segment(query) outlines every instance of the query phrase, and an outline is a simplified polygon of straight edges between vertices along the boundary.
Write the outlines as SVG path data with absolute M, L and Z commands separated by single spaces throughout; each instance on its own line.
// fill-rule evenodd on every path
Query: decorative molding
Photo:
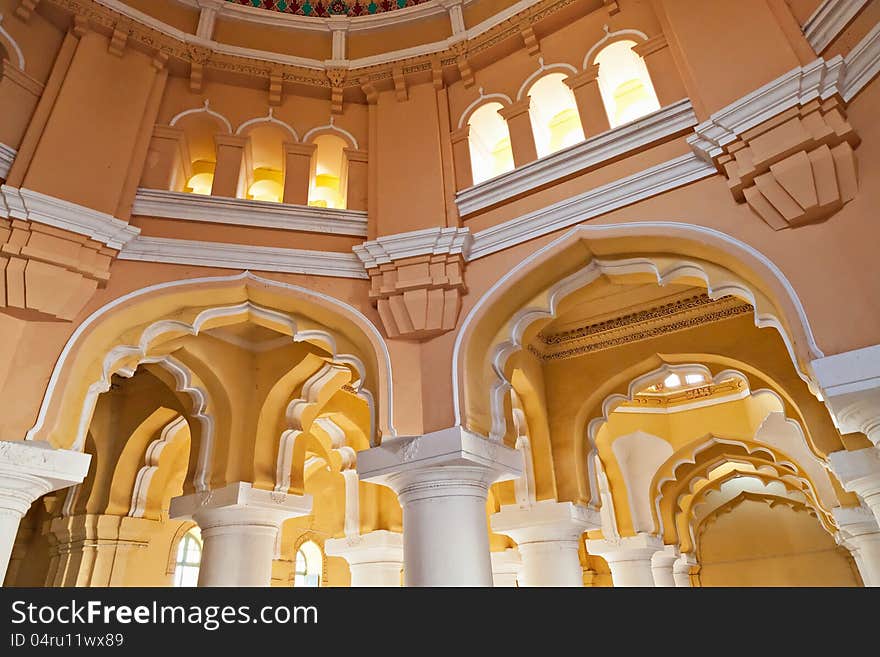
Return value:
M 693 154 L 686 154 L 548 206 L 483 230 L 475 234 L 472 248 L 468 260 L 472 261 L 525 242 L 583 222 L 591 218 L 717 174 L 716 168 Z
M 257 124 L 264 123 L 273 124 L 288 132 L 295 142 L 299 142 L 299 136 L 294 128 L 287 123 L 274 116 L 274 107 L 270 106 L 268 110 L 267 116 L 261 117 L 256 117 L 243 122 L 235 131 L 234 135 L 241 135 L 250 127 Z
M 633 29 L 624 29 L 610 32 L 608 26 L 604 25 L 605 35 L 598 41 L 591 46 L 584 58 L 582 64 L 582 69 L 586 70 L 592 63 L 592 58 L 603 45 L 612 43 L 616 41 L 624 40 L 628 37 L 636 37 L 639 39 L 631 39 L 645 41 L 649 39 L 648 35 L 639 30 Z
M 209 99 L 205 99 L 203 106 L 201 107 L 184 110 L 175 115 L 169 122 L 169 126 L 173 127 L 183 118 L 189 115 L 200 113 L 205 113 L 217 119 L 223 123 L 227 129 L 227 134 L 232 135 L 233 133 L 233 129 L 230 121 L 225 116 L 210 108 Z
M 6 144 L 0 143 L 0 178 L 5 180 L 8 174 L 17 153 L 16 149 L 14 149 Z
M 842 97 L 847 103 L 865 87 L 880 71 L 880 24 L 878 24 L 848 53 L 845 59 L 846 63 L 846 72 L 844 78 Z
M 43 224 L 82 235 L 101 243 L 112 249 L 120 249 L 140 233 L 140 229 L 105 213 L 60 199 L 24 188 L 19 189 L 4 184 L 0 189 L 0 195 L 6 206 L 0 205 L 0 217 L 10 217 Z
M 524 165 L 460 192 L 455 196 L 460 215 L 465 216 L 525 193 L 535 190 L 552 182 L 618 157 L 633 150 L 641 149 L 656 141 L 674 136 L 696 125 L 697 120 L 689 99 L 684 99 L 631 122 L 587 139 L 582 142 Z
M 370 269 L 401 259 L 424 255 L 461 255 L 467 260 L 473 239 L 468 228 L 430 228 L 421 230 L 395 234 L 378 238 L 353 247 L 353 251 L 361 261 L 365 269 Z
M 190 193 L 148 189 L 138 189 L 132 209 L 132 215 L 168 218 L 241 226 L 250 226 L 282 230 L 362 237 L 367 237 L 367 213 L 362 211 L 329 209 L 298 205 L 200 195 Z
M 816 9 L 803 25 L 804 35 L 817 54 L 821 54 L 870 0 L 824 0 Z
M 154 237 L 139 236 L 127 244 L 118 255 L 119 259 L 126 260 L 223 268 L 359 279 L 368 279 L 367 275 L 357 257 L 353 254 L 297 249 Z

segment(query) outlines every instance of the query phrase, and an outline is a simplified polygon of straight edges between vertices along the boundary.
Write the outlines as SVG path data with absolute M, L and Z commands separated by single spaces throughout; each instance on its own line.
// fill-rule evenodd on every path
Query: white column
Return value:
M 491 517 L 492 532 L 506 535 L 516 541 L 522 560 L 522 567 L 519 574 L 519 585 L 525 587 L 553 586 L 558 587 L 583 587 L 583 571 L 578 553 L 581 536 L 585 531 L 600 528 L 601 524 L 598 513 L 570 502 L 557 502 L 553 500 L 544 500 L 528 506 L 507 505 Z
M 673 576 L 676 587 L 690 588 L 692 586 L 690 574 L 691 568 L 697 565 L 696 557 L 691 553 L 684 553 L 675 562 L 673 566 Z
M 832 510 L 836 522 L 840 530 L 835 538 L 838 543 L 850 551 L 856 563 L 863 582 L 866 587 L 880 587 L 880 529 L 871 511 L 864 507 L 839 507 Z
M 42 495 L 82 482 L 88 472 L 90 455 L 74 451 L 53 449 L 48 443 L 40 441 L 0 441 L 0 584 L 4 580 L 21 518 L 25 515 L 34 501 Z
M 845 490 L 856 493 L 859 497 L 874 514 L 876 522 L 880 525 L 880 448 L 872 447 L 858 450 L 833 452 L 828 455 L 832 471 L 839 479 Z
M 654 581 L 656 587 L 676 587 L 676 582 L 674 576 L 674 564 L 678 560 L 680 555 L 677 546 L 671 545 L 667 545 L 655 553 L 652 558 L 652 569 Z
M 200 525 L 203 547 L 198 583 L 200 587 L 266 587 L 270 585 L 275 546 L 281 524 L 286 519 L 306 515 L 311 512 L 312 500 L 310 495 L 292 495 L 253 488 L 250 483 L 236 482 L 206 493 L 196 493 L 171 499 L 170 516 L 177 519 L 190 518 Z
M 491 552 L 491 559 L 493 582 L 493 587 L 514 587 L 518 586 L 518 575 L 522 565 L 522 560 L 518 550 L 515 548 L 509 548 L 503 551 L 495 552 Z
M 399 587 L 401 583 L 401 572 L 403 565 L 403 538 L 401 534 L 385 530 L 377 530 L 361 535 L 327 540 L 324 545 L 325 555 L 343 557 L 348 562 L 351 575 L 350 587 Z
M 382 445 L 359 453 L 357 469 L 361 479 L 387 486 L 395 490 L 403 510 L 404 546 L 404 580 L 406 586 L 492 586 L 492 580 L 486 511 L 486 503 L 489 486 L 496 481 L 513 478 L 521 473 L 521 456 L 517 451 L 468 432 L 459 426 L 416 437 L 402 437 L 383 441 Z
M 603 557 L 608 564 L 611 571 L 614 587 L 655 587 L 652 565 L 652 559 L 655 553 L 664 547 L 662 543 L 656 536 L 645 534 L 639 534 L 635 536 L 625 537 L 612 540 L 607 539 L 599 540 L 586 540 L 587 552 Z

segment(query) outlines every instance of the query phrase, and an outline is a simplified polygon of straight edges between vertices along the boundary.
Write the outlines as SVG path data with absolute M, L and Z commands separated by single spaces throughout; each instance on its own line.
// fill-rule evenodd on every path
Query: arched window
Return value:
M 310 182 L 308 198 L 308 205 L 316 207 L 343 209 L 347 208 L 347 159 L 343 150 L 348 147 L 348 143 L 340 137 L 330 134 L 323 134 L 314 138 L 313 142 L 316 147 L 314 158 L 312 176 Z
M 660 105 L 655 92 L 644 60 L 631 49 L 637 42 L 628 40 L 614 42 L 602 49 L 595 57 L 594 64 L 599 64 L 598 82 L 605 107 L 612 128 L 636 119 L 659 109 Z
M 186 532 L 179 542 L 177 552 L 173 583 L 174 587 L 192 587 L 197 586 L 202 549 L 202 542 L 199 527 L 194 527 Z
M 319 587 L 322 578 L 323 564 L 323 556 L 321 550 L 315 542 L 311 541 L 307 541 L 301 545 L 296 554 L 294 587 Z
M 468 137 L 472 171 L 473 183 L 476 184 L 506 172 L 514 168 L 514 164 L 508 128 L 506 122 L 498 112 L 503 106 L 495 101 L 481 106 L 471 115 L 468 121 L 470 128 Z
M 290 140 L 290 133 L 277 124 L 266 121 L 257 124 L 248 130 L 247 134 L 250 139 L 250 144 L 252 159 L 252 169 L 250 173 L 250 183 L 247 189 L 246 198 L 259 201 L 282 202 L 284 190 L 283 175 L 283 143 Z
M 189 169 L 189 178 L 182 183 L 178 182 L 172 184 L 172 188 L 190 193 L 205 195 L 211 195 L 216 164 L 215 136 L 219 134 L 228 134 L 228 130 L 217 117 L 205 111 L 199 110 L 182 116 L 173 126 L 183 130 L 186 136 L 187 148 L 190 156 Z
M 564 81 L 567 76 L 562 73 L 552 73 L 542 77 L 532 85 L 528 93 L 531 98 L 530 107 L 530 116 L 538 157 L 543 157 L 584 140 L 584 133 L 582 128 L 574 94 Z

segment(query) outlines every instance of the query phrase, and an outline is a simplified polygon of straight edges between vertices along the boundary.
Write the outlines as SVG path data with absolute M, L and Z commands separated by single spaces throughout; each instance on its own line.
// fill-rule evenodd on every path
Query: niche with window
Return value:
M 564 81 L 567 76 L 562 73 L 551 73 L 540 78 L 531 87 L 528 93 L 531 99 L 529 113 L 538 157 L 543 157 L 584 140 L 584 133 L 582 128 L 574 94 Z
M 598 83 L 610 124 L 612 128 L 629 122 L 659 109 L 660 105 L 644 60 L 632 49 L 637 43 L 631 40 L 622 40 L 613 43 L 600 50 L 594 59 L 593 64 L 599 64 Z
M 322 134 L 311 140 L 316 148 L 312 162 L 308 199 L 308 205 L 315 207 L 342 209 L 347 208 L 348 162 L 344 150 L 350 146 L 343 138 L 332 134 Z
M 323 555 L 319 546 L 314 541 L 306 541 L 301 545 L 297 551 L 295 559 L 295 568 L 294 587 L 319 587 L 321 582 L 323 570 Z
M 178 587 L 197 587 L 202 549 L 202 541 L 199 528 L 193 527 L 184 534 L 178 544 L 173 580 L 173 586 Z
M 282 127 L 274 123 L 266 121 L 252 126 L 245 132 L 249 139 L 249 161 L 245 163 L 249 166 L 245 199 L 278 203 L 282 202 L 284 193 L 284 159 L 283 143 L 292 139 L 290 133 Z
M 490 102 L 480 107 L 472 113 L 468 121 L 469 129 L 468 138 L 473 184 L 479 183 L 514 169 L 513 155 L 507 123 L 498 112 L 504 107 L 498 102 Z

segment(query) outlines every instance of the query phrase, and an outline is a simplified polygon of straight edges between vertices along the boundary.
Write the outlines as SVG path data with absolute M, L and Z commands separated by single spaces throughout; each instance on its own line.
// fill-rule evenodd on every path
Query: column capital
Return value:
M 651 534 L 641 533 L 634 536 L 630 536 L 613 539 L 588 539 L 585 544 L 589 554 L 600 556 L 608 563 L 631 561 L 651 561 L 656 553 L 664 549 L 664 545 L 659 537 Z
M 643 58 L 668 46 L 668 43 L 664 35 L 661 33 L 642 42 L 632 47 L 632 51 Z
M 587 84 L 598 80 L 599 70 L 599 65 L 595 64 L 587 67 L 584 71 L 567 77 L 563 81 L 567 86 L 573 90 Z
M 218 147 L 225 146 L 233 147 L 245 148 L 249 140 L 248 136 L 218 134 L 214 136 L 215 145 Z
M 469 123 L 465 123 L 462 127 L 452 131 L 450 135 L 451 140 L 453 144 L 469 140 L 470 125 Z
M 343 151 L 349 162 L 359 162 L 368 163 L 368 151 L 359 149 L 348 148 L 344 148 Z
M 837 426 L 842 434 L 862 432 L 876 445 L 880 447 L 880 344 L 829 356 L 812 361 L 811 365 L 823 394 L 826 405 L 834 418 Z
M 376 530 L 365 534 L 326 540 L 324 546 L 325 555 L 344 558 L 351 565 L 356 565 L 376 563 L 392 563 L 403 564 L 403 536 L 399 533 L 386 530 Z
M 529 111 L 530 107 L 531 97 L 527 95 L 524 98 L 517 101 L 508 106 L 500 108 L 497 112 L 506 120 L 510 120 L 520 115 Z
M 86 476 L 91 458 L 89 454 L 68 450 L 56 449 L 44 441 L 0 441 L 0 513 L 13 513 L 22 516 L 27 512 L 33 501 L 46 493 L 80 483 Z
M 401 498 L 405 496 L 414 500 L 424 497 L 440 497 L 466 494 L 467 489 L 475 486 L 487 490 L 492 483 L 516 478 L 522 471 L 522 458 L 519 452 L 502 444 L 472 433 L 460 426 L 456 426 L 420 436 L 400 437 L 383 441 L 381 445 L 358 453 L 357 469 L 360 479 L 393 488 Z
M 873 496 L 880 495 L 880 449 L 873 447 L 850 451 L 845 450 L 829 453 L 828 457 L 832 470 L 846 490 L 855 493 L 864 499 Z
M 548 541 L 577 541 L 585 531 L 601 529 L 601 522 L 598 512 L 581 505 L 570 502 L 557 502 L 553 500 L 544 500 L 530 506 L 506 505 L 491 517 L 491 526 L 493 532 L 509 536 L 518 544 Z
M 657 567 L 667 567 L 671 569 L 676 561 L 680 559 L 681 554 L 677 545 L 663 545 L 661 549 L 657 550 L 652 557 L 652 566 Z
M 176 497 L 171 500 L 169 515 L 175 519 L 194 519 L 203 530 L 230 525 L 263 525 L 277 527 L 286 519 L 310 514 L 312 507 L 312 495 L 294 495 L 253 488 L 251 483 L 243 482 L 235 482 L 218 489 Z
M 835 537 L 837 543 L 845 547 L 851 548 L 853 540 L 866 536 L 872 540 L 880 541 L 880 528 L 871 510 L 862 505 L 853 507 L 836 507 L 831 511 L 839 530 Z

